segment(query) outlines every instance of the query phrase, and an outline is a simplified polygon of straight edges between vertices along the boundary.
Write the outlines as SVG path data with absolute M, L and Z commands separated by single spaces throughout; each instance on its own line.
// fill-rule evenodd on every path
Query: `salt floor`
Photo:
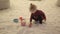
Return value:
M 22 0 L 10 0 L 10 8 L 5 10 L 0 10 L 0 34 L 60 34 L 60 6 L 59 8 L 56 4 L 57 0 L 46 0 L 36 1 Z M 30 28 L 27 26 L 24 27 L 20 26 L 20 22 L 16 23 L 13 22 L 13 19 L 18 18 L 21 16 L 23 16 L 26 20 L 27 24 L 29 24 L 29 19 L 30 15 L 29 8 L 30 3 L 32 3 L 36 5 L 37 5 L 38 9 L 40 9 L 44 11 L 46 15 L 47 19 L 46 23 L 41 25 L 42 24 L 38 25 L 34 25 Z

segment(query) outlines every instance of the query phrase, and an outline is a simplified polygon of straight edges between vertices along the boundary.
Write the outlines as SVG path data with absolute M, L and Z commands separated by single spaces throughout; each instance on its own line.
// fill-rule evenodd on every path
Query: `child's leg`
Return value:
M 34 18 L 33 19 L 35 24 L 39 23 L 38 22 L 38 20 Z
M 42 24 L 42 20 L 40 20 L 39 23 Z
M 40 24 L 42 24 L 42 20 L 43 20 L 41 16 L 39 16 L 38 19 Z
M 37 24 L 39 22 L 35 20 L 34 19 L 34 24 Z

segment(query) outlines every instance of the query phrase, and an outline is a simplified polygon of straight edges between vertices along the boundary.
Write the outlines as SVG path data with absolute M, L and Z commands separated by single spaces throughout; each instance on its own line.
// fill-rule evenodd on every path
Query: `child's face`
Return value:
M 37 11 L 35 10 L 31 10 L 31 13 L 35 13 Z

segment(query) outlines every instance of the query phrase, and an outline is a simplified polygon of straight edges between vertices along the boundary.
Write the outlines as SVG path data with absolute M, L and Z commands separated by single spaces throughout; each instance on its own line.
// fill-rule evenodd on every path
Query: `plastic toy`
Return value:
M 13 20 L 16 24 L 18 21 L 18 19 L 13 19 Z
M 21 22 L 21 26 L 26 26 L 26 22 L 25 19 L 24 19 L 21 17 L 19 18 Z

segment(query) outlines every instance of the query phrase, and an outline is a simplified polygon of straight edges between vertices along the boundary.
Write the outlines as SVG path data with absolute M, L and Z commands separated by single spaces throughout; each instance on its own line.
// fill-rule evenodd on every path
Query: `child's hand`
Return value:
M 42 20 L 43 23 L 47 22 L 45 21 L 47 20 Z
M 45 19 L 44 19 L 45 21 L 47 20 Z
M 32 27 L 32 23 L 31 24 L 30 22 L 29 27 Z

